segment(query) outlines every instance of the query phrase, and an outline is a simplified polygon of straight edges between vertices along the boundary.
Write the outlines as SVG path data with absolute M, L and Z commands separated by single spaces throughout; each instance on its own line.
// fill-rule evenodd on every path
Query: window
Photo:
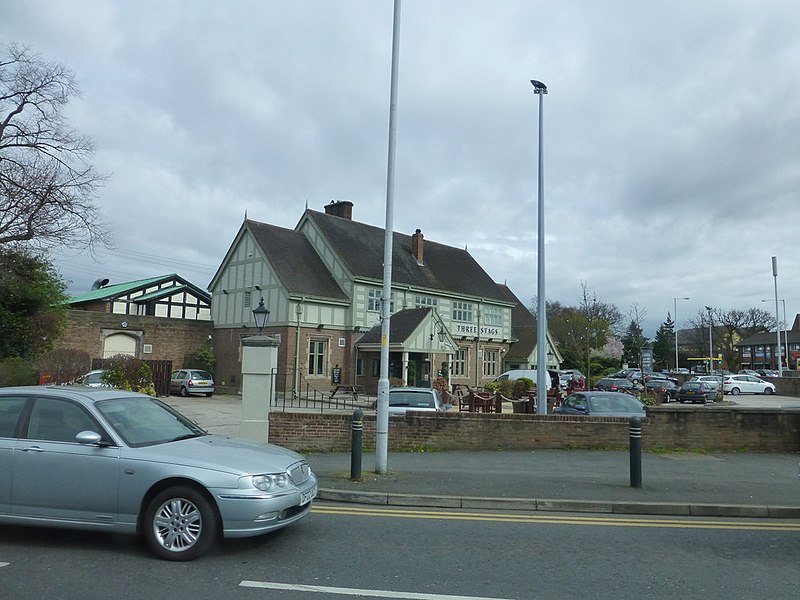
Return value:
M 483 376 L 497 376 L 497 362 L 498 352 L 495 350 L 488 350 L 484 349 L 483 354 Z
M 0 400 L 0 437 L 12 438 L 14 435 L 18 418 L 26 401 L 26 397 L 5 397 Z
M 452 319 L 455 321 L 468 322 L 472 322 L 473 319 L 472 314 L 473 308 L 472 304 L 458 301 L 454 301 L 452 307 Z
M 364 369 L 363 358 L 359 357 L 356 361 L 356 375 L 359 376 L 363 376 L 364 374 Z
M 419 295 L 415 295 L 415 307 L 419 308 L 432 307 L 438 307 L 438 299 L 431 297 Z
M 90 431 L 99 432 L 99 428 L 82 408 L 69 402 L 47 398 L 41 398 L 36 400 L 31 413 L 29 431 L 29 438 L 38 440 L 71 442 L 75 442 L 75 436 L 82 431 Z
M 327 373 L 327 340 L 309 340 L 309 347 L 308 370 L 309 375 L 325 376 Z
M 465 348 L 459 348 L 454 354 L 452 364 L 452 375 L 454 376 L 463 377 L 467 375 L 466 369 L 467 359 L 467 354 L 468 350 Z
M 486 306 L 484 311 L 485 325 L 490 326 L 502 326 L 503 322 L 503 313 L 501 307 L 490 306 Z
M 371 312 L 381 312 L 381 305 L 382 289 L 369 289 L 368 292 L 368 301 L 367 310 Z M 394 301 L 392 297 L 390 308 L 390 312 L 393 313 L 394 311 Z

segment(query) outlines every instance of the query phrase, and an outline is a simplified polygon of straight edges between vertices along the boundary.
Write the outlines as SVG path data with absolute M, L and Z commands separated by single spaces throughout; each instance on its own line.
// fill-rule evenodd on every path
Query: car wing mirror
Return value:
M 586 406 L 582 404 L 576 404 L 574 407 L 575 410 L 582 412 L 586 412 Z
M 86 445 L 99 445 L 103 437 L 99 433 L 92 431 L 86 430 L 79 432 L 76 436 L 76 442 Z

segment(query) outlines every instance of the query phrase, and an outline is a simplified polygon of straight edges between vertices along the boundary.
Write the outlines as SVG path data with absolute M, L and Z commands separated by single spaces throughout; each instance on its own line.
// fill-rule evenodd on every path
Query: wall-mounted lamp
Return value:
M 440 342 L 444 342 L 447 336 L 447 334 L 444 328 L 444 326 L 441 326 L 440 329 L 437 334 Z
M 259 285 L 255 285 L 254 288 L 259 291 L 261 291 L 261 287 Z
M 322 329 L 326 326 L 325 325 L 321 323 L 317 325 L 317 329 Z
M 354 332 L 357 333 L 361 332 L 361 327 L 359 326 L 354 326 Z
M 229 295 L 227 294 L 229 293 L 227 289 L 222 289 L 222 293 L 225 295 Z
M 269 317 L 270 311 L 265 306 L 263 297 L 262 297 L 257 307 L 252 310 L 253 314 L 256 325 L 259 330 L 259 334 L 262 334 L 265 327 L 266 327 Z

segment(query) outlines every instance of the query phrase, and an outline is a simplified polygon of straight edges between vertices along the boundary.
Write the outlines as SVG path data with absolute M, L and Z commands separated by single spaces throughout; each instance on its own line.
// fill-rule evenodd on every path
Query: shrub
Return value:
M 192 368 L 205 370 L 212 374 L 214 373 L 215 363 L 215 357 L 212 346 L 210 344 L 206 344 L 205 346 L 196 352 L 185 355 L 183 364 L 185 368 Z
M 139 359 L 126 355 L 117 355 L 112 358 L 104 373 L 102 378 L 104 382 L 116 388 L 148 394 L 154 396 L 156 395 L 151 370 L 149 366 Z
M 0 361 L 0 387 L 4 387 L 22 385 L 33 385 L 37 383 L 35 374 L 30 364 L 24 359 L 20 357 L 10 357 Z
M 50 352 L 37 362 L 38 367 L 41 372 L 50 374 L 52 383 L 63 384 L 75 381 L 79 376 L 83 375 L 89 371 L 91 367 L 91 361 L 89 353 L 82 350 L 71 348 L 60 348 Z

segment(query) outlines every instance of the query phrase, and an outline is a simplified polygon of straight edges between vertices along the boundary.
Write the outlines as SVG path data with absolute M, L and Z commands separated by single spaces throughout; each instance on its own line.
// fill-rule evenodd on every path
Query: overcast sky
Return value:
M 544 178 L 547 299 L 577 306 L 582 282 L 601 299 L 627 313 L 634 302 L 647 312 L 645 334 L 651 337 L 679 297 L 678 326 L 705 307 L 775 309 L 771 257 L 778 256 L 778 285 L 789 323 L 800 309 L 800 4 L 794 0 L 673 0 L 665 3 L 634 0 L 404 0 L 401 15 L 394 229 L 468 250 L 496 281 L 505 282 L 529 305 L 536 295 L 538 101 L 528 80 L 544 81 Z M 176 272 L 205 289 L 245 217 L 293 229 L 306 206 L 319 211 L 332 200 L 352 200 L 354 220 L 385 226 L 389 99 L 393 5 L 391 0 L 252 0 L 165 2 L 161 0 L 3 0 L 0 9 L 0 42 L 14 41 L 74 70 L 83 93 L 68 107 L 69 124 L 96 140 L 95 167 L 113 175 L 97 199 L 113 233 L 114 249 L 92 258 L 69 251 L 52 257 L 73 293 L 87 290 L 98 276 L 117 282 Z

